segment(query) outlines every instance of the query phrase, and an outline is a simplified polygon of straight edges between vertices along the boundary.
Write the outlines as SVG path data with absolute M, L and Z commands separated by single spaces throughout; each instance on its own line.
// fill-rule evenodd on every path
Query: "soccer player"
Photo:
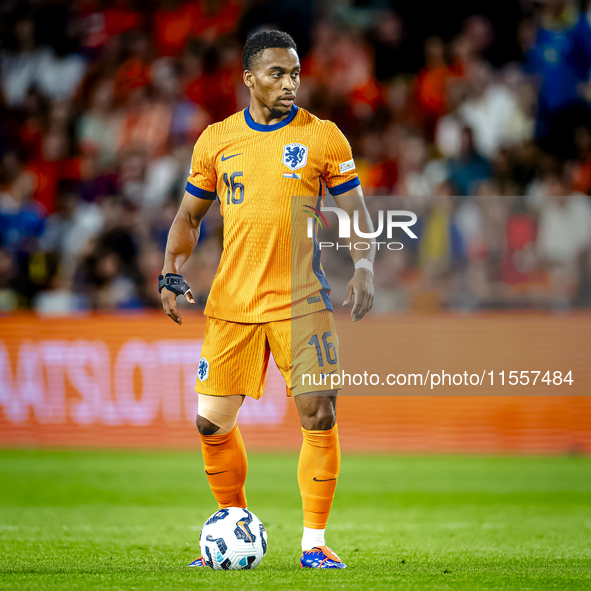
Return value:
M 298 481 L 303 502 L 304 528 L 300 565 L 311 568 L 345 568 L 344 562 L 325 544 L 325 530 L 334 496 L 341 458 L 335 414 L 337 389 L 326 378 L 320 387 L 302 379 L 304 374 L 326 376 L 340 372 L 329 287 L 320 264 L 320 251 L 315 235 L 326 188 L 352 220 L 356 211 L 360 233 L 373 231 L 348 142 L 333 122 L 320 120 L 294 103 L 300 83 L 300 65 L 294 40 L 286 33 L 268 30 L 249 37 L 242 55 L 243 79 L 250 92 L 250 107 L 206 128 L 194 147 L 191 171 L 182 203 L 170 230 L 159 287 L 164 310 L 179 326 L 182 320 L 175 301 L 178 294 L 195 303 L 188 284 L 179 272 L 198 242 L 200 222 L 217 197 L 223 217 L 223 252 L 205 309 L 207 322 L 197 379 L 198 407 L 197 425 L 201 440 L 206 476 L 219 507 L 246 507 L 245 484 L 248 458 L 236 420 L 245 396 L 261 398 L 271 352 L 285 379 L 300 416 L 303 440 L 298 467 Z M 367 241 L 367 250 L 350 250 L 355 267 L 343 306 L 353 300 L 352 320 L 360 321 L 373 305 L 373 246 Z M 206 566 L 208 557 L 201 557 L 188 566 Z M 313 238 L 308 237 L 306 229 L 313 226 Z

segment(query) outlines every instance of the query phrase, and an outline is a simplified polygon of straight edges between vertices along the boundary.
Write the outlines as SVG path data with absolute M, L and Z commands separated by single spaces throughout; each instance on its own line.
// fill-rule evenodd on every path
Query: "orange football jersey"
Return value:
M 330 289 L 320 263 L 320 252 L 316 240 L 316 224 L 313 238 L 308 238 L 306 230 L 311 208 L 319 209 L 323 202 L 326 186 L 334 196 L 347 192 L 360 184 L 355 168 L 349 143 L 334 123 L 319 119 L 303 109 L 293 106 L 288 117 L 274 126 L 255 123 L 247 109 L 207 128 L 199 138 L 195 146 L 186 191 L 198 198 L 219 200 L 223 221 L 223 251 L 217 273 L 213 282 L 205 311 L 206 316 L 241 323 L 261 323 L 274 321 L 332 308 L 329 297 Z

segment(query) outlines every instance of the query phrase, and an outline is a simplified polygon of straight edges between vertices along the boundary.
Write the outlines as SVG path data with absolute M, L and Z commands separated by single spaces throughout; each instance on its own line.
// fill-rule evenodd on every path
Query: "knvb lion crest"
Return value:
M 198 370 L 198 377 L 201 382 L 203 382 L 208 378 L 209 372 L 209 363 L 206 358 L 202 357 L 201 357 L 199 361 Z
M 308 148 L 300 143 L 292 143 L 287 145 L 284 145 L 283 150 L 282 163 L 293 171 L 303 168 L 307 163 Z

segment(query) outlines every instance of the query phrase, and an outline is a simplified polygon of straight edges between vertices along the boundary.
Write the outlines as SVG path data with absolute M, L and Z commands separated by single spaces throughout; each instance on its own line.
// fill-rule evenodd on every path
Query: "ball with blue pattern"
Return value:
M 202 556 L 209 567 L 215 570 L 242 570 L 253 569 L 262 561 L 267 549 L 267 533 L 261 521 L 250 510 L 234 507 L 217 510 L 205 523 L 200 534 L 200 545 Z

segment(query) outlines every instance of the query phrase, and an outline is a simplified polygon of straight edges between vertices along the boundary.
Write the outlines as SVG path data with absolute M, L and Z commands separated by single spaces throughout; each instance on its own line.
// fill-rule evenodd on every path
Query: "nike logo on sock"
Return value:
M 215 475 L 227 472 L 229 471 L 223 471 L 219 472 L 211 473 L 206 470 L 206 475 Z
M 318 479 L 315 477 L 312 479 L 317 482 L 324 482 L 328 481 L 337 480 L 337 478 L 323 479 Z
M 221 159 L 222 161 L 223 162 L 229 159 L 237 156 L 243 154 L 241 153 L 233 155 L 227 156 L 222 155 Z

